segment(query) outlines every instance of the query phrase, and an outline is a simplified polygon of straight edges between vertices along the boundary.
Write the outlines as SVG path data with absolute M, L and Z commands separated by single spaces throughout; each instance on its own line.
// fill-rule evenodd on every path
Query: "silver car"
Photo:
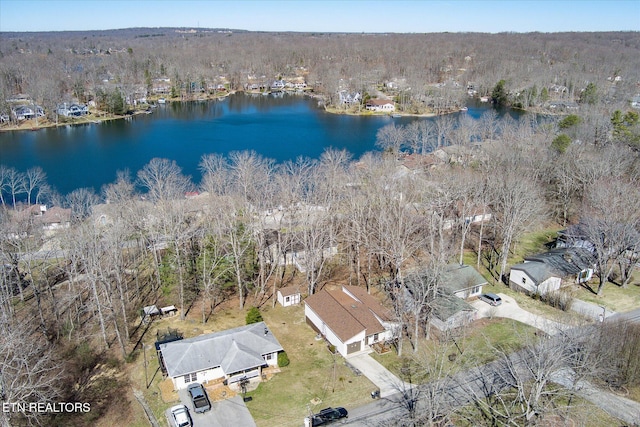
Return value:
M 502 302 L 501 298 L 497 295 L 492 293 L 487 293 L 486 294 L 482 294 L 479 298 L 489 304 L 493 306 L 497 306 L 503 303 Z
M 184 405 L 177 405 L 170 408 L 171 414 L 176 427 L 191 427 L 192 425 L 191 418 L 188 411 L 187 407 Z

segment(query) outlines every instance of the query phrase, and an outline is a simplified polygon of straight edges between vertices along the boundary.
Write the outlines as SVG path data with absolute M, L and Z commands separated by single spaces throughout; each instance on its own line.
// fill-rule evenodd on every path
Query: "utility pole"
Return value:
M 148 390 L 149 387 L 148 376 L 147 371 L 147 367 L 148 363 L 147 362 L 146 350 L 146 346 L 143 342 L 142 346 L 143 346 L 144 361 L 145 379 L 145 385 Z

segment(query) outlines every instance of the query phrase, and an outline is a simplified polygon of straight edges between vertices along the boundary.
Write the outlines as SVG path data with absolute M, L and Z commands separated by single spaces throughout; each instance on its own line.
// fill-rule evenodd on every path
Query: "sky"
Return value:
M 616 31 L 640 31 L 640 0 L 485 0 L 455 0 L 451 1 L 421 0 L 404 1 L 334 0 L 317 1 L 313 0 L 264 1 L 252 0 L 64 0 L 0 0 L 0 31 L 62 31 L 101 30 L 140 27 L 224 28 L 257 31 L 415 33 L 456 32 L 483 32 L 488 33 L 513 32 Z

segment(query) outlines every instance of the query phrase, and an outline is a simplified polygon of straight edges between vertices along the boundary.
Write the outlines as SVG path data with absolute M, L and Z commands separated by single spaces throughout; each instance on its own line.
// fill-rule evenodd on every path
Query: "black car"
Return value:
M 192 401 L 193 405 L 194 412 L 199 413 L 207 411 L 211 409 L 211 405 L 205 390 L 201 384 L 197 383 L 194 383 L 189 385 L 187 389 L 190 397 Z
M 348 411 L 342 407 L 336 408 L 326 408 L 322 410 L 313 416 L 313 427 L 326 424 L 335 421 L 339 419 L 348 417 Z

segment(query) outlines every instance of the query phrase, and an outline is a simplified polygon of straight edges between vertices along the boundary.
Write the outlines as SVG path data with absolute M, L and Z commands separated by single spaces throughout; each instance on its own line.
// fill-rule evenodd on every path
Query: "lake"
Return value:
M 133 176 L 154 157 L 173 159 L 197 184 L 201 177 L 198 167 L 202 154 L 215 153 L 226 155 L 233 151 L 253 150 L 265 157 L 280 162 L 303 156 L 317 159 L 327 147 L 347 150 L 356 158 L 369 151 L 375 150 L 376 132 L 388 123 L 407 124 L 414 120 L 433 120 L 428 118 L 376 116 L 354 116 L 330 114 L 319 108 L 316 100 L 298 95 L 274 96 L 235 94 L 222 100 L 201 102 L 170 103 L 154 109 L 152 114 L 137 115 L 131 118 L 100 123 L 27 131 L 0 132 L 0 164 L 25 172 L 29 168 L 39 166 L 47 173 L 48 183 L 60 193 L 65 194 L 82 187 L 91 187 L 98 193 L 104 184 L 115 181 L 117 170 L 129 169 Z M 488 106 L 470 107 L 467 113 L 477 118 Z

